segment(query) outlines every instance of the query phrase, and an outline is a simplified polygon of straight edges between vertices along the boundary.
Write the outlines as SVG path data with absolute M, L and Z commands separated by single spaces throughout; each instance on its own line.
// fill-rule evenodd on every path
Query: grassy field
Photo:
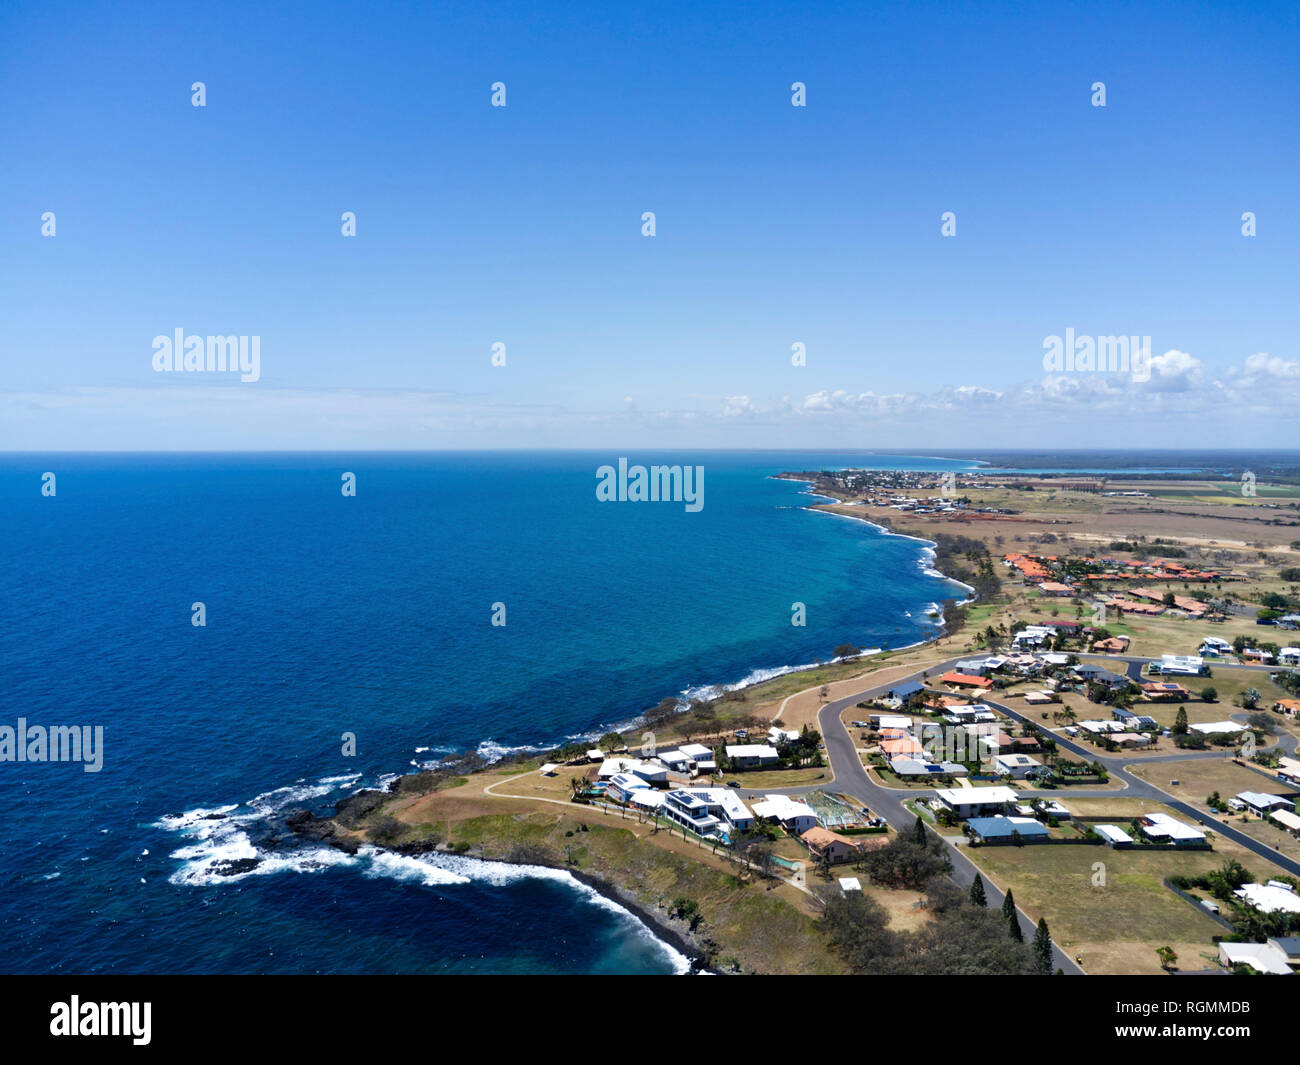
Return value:
M 1259 879 L 1267 879 L 1271 867 L 1231 841 L 1215 839 L 1213 851 L 1170 851 L 1116 850 L 1095 844 L 977 848 L 966 852 L 1000 888 L 1012 887 L 1018 904 L 1034 919 L 1045 916 L 1055 941 L 1070 955 L 1081 955 L 1088 973 L 1159 973 L 1160 967 L 1154 948 L 1170 944 L 1179 955 L 1179 968 L 1199 969 L 1211 965 L 1217 953 L 1210 938 L 1225 931 L 1213 919 L 1166 888 L 1162 881 L 1171 875 L 1196 875 L 1219 867 L 1227 857 L 1235 857 Z M 1120 824 L 1134 816 L 1168 808 L 1124 799 L 1065 799 L 1070 810 L 1085 816 L 1113 816 Z
M 1205 798 L 1217 790 L 1225 801 L 1241 791 L 1253 791 L 1268 794 L 1291 794 L 1294 790 L 1282 784 L 1275 778 L 1255 771 L 1226 758 L 1201 759 L 1148 765 L 1134 764 L 1128 767 L 1135 776 L 1155 784 L 1183 801 L 1203 806 Z M 1181 783 L 1175 787 L 1169 784 L 1170 779 L 1178 779 Z

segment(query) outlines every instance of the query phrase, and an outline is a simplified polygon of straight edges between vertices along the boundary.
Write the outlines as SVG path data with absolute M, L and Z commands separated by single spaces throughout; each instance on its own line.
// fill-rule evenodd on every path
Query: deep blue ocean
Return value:
M 720 452 L 628 454 L 630 461 L 703 465 L 704 509 L 690 514 L 681 503 L 599 503 L 595 470 L 619 452 L 216 455 L 0 455 L 0 725 L 103 725 L 104 768 L 88 774 L 77 764 L 0 763 L 0 796 L 5 822 L 0 858 L 0 971 L 11 973 L 675 972 L 683 961 L 632 917 L 560 873 L 520 870 L 454 857 L 346 856 L 328 849 L 266 850 L 261 839 L 277 814 L 300 805 L 327 812 L 341 796 L 467 748 L 493 754 L 603 731 L 669 696 L 713 683 L 736 684 L 828 656 L 838 643 L 900 646 L 933 636 L 932 604 L 964 591 L 930 571 L 926 545 L 852 520 L 806 511 L 806 486 L 770 478 L 778 471 L 868 464 L 887 468 L 966 469 L 969 462 L 851 454 Z M 259 867 L 240 878 L 213 875 L 214 860 L 261 856 Z M 791 626 L 793 602 L 806 603 L 807 627 Z M 206 627 L 191 625 L 191 603 L 205 603 Z M 342 756 L 342 733 L 357 735 L 356 757 Z M 355 498 L 340 493 L 343 471 L 357 477 Z M 45 471 L 56 474 L 57 495 L 40 494 Z M 505 603 L 506 626 L 491 625 L 493 603 Z

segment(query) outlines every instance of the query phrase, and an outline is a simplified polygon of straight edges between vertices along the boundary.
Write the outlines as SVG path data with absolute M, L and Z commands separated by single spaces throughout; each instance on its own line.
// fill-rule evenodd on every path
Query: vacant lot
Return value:
M 1097 845 L 1011 846 L 977 848 L 966 852 L 1000 888 L 1012 887 L 1018 904 L 1034 919 L 1045 916 L 1055 941 L 1071 955 L 1081 955 L 1088 973 L 1159 973 L 1160 967 L 1155 948 L 1169 944 L 1179 954 L 1179 968 L 1206 968 L 1218 954 L 1210 938 L 1225 931 L 1216 921 L 1163 886 L 1166 876 L 1195 875 L 1220 866 L 1227 857 L 1235 857 L 1261 880 L 1267 877 L 1270 867 L 1231 841 L 1215 840 L 1214 851 L 1169 851 L 1117 850 Z M 1070 810 L 1097 816 L 1114 816 L 1121 824 L 1131 816 L 1168 808 L 1121 799 L 1064 799 Z

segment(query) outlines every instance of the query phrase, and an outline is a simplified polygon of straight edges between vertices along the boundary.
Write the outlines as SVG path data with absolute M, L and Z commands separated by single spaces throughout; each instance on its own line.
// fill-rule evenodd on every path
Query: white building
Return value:
M 1094 830 L 1112 847 L 1125 847 L 1132 846 L 1135 842 L 1130 835 L 1114 825 L 1095 825 Z
M 1270 881 L 1263 885 L 1255 883 L 1245 884 L 1234 893 L 1248 905 L 1263 913 L 1283 912 L 1300 913 L 1300 900 L 1289 886 L 1276 881 Z
M 989 814 L 999 814 L 1018 801 L 1017 793 L 1009 787 L 995 786 L 997 787 L 976 787 L 952 789 L 938 789 L 935 797 L 958 818 L 963 819 Z
M 1183 656 L 1164 654 L 1161 659 L 1160 673 L 1163 675 L 1167 674 L 1197 676 L 1203 674 L 1205 670 L 1203 657 L 1197 656 Z
M 1205 833 L 1164 813 L 1156 812 L 1142 817 L 1140 821 L 1141 832 L 1154 842 L 1171 843 L 1182 846 L 1202 842 L 1206 839 Z
M 732 830 L 745 830 L 753 827 L 754 816 L 733 790 L 722 788 L 683 788 L 668 791 L 661 809 L 662 814 L 704 837 L 717 836 Z
M 1031 770 L 1043 766 L 1040 761 L 1027 755 L 1011 753 L 1013 754 L 1000 754 L 994 757 L 994 770 L 997 775 L 1006 775 L 1016 779 L 1024 779 Z
M 1277 657 L 1278 664 L 1282 665 L 1293 666 L 1300 665 L 1300 647 L 1286 647 L 1279 650 Z
M 769 794 L 761 801 L 755 802 L 752 807 L 753 814 L 758 818 L 775 820 L 799 836 L 809 828 L 817 827 L 821 823 L 812 807 L 803 802 L 782 794 Z
M 1260 973 L 1275 975 L 1292 975 L 1286 953 L 1273 943 L 1239 943 L 1221 942 L 1219 946 L 1219 959 L 1221 964 L 1230 969 L 1240 965 L 1246 965 Z
M 745 769 L 756 768 L 767 765 L 774 765 L 779 762 L 780 756 L 778 751 L 771 745 L 749 744 L 727 745 L 725 749 L 727 758 L 739 769 Z

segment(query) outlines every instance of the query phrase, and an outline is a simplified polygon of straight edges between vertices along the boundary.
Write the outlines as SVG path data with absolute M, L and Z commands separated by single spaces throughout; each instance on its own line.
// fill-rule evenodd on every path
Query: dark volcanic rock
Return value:
M 343 799 L 335 806 L 335 816 L 340 823 L 350 828 L 356 827 L 359 820 L 380 806 L 387 798 L 384 792 L 367 789 Z
M 260 863 L 260 859 L 255 857 L 217 861 L 213 864 L 212 870 L 215 874 L 223 876 L 231 876 L 244 874 L 253 871 Z

